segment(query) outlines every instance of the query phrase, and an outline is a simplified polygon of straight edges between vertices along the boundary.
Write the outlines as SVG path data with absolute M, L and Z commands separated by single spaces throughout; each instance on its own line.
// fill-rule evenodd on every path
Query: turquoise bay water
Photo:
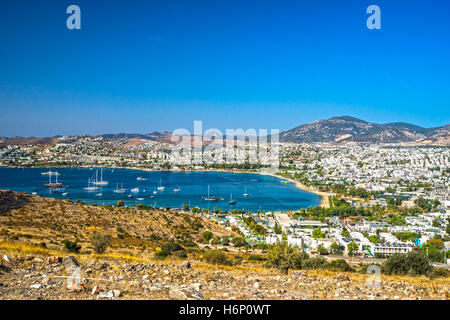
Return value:
M 84 189 L 88 186 L 88 179 L 94 177 L 98 169 L 98 177 L 100 181 L 100 168 L 66 168 L 50 169 L 59 173 L 58 179 L 63 185 L 64 191 L 52 191 L 44 186 L 49 182 L 49 177 L 40 173 L 51 170 L 47 168 L 33 168 L 21 169 L 0 167 L 0 189 L 6 189 L 21 192 L 36 193 L 41 196 L 83 201 L 89 204 L 95 203 L 101 205 L 116 204 L 119 199 L 123 199 L 126 205 L 134 205 L 140 203 L 157 207 L 181 208 L 185 204 L 202 208 L 241 209 L 254 211 L 261 210 L 269 211 L 298 209 L 319 205 L 321 200 L 319 196 L 299 189 L 292 183 L 282 183 L 277 177 L 245 173 L 203 172 L 199 171 L 191 172 L 168 172 L 164 171 L 150 172 L 138 170 L 103 168 L 103 180 L 108 181 L 108 185 L 97 190 L 89 192 Z M 210 188 L 210 195 L 219 197 L 219 201 L 206 201 L 202 198 L 208 195 L 208 184 Z M 114 193 L 117 183 L 127 191 L 122 194 Z M 153 193 L 161 182 L 166 190 Z M 231 194 L 236 204 L 229 204 Z M 134 188 L 139 188 L 139 192 L 130 192 Z M 138 176 L 148 180 L 138 181 Z M 177 188 L 181 189 L 176 194 L 173 190 Z M 249 196 L 244 197 L 245 189 Z M 53 175 L 52 181 L 56 180 Z

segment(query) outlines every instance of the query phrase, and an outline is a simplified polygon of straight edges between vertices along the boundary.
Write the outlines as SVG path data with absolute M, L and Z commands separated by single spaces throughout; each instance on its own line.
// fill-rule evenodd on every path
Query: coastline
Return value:
M 155 170 L 147 168 L 131 167 L 122 167 L 114 166 L 114 167 L 102 165 L 89 166 L 87 165 L 80 165 L 76 166 L 66 166 L 30 167 L 31 168 L 90 168 L 94 167 L 98 168 L 121 169 L 137 170 L 141 171 L 150 172 L 159 172 L 163 171 L 170 172 L 211 172 L 234 173 L 242 173 L 263 175 L 270 176 L 293 183 L 297 188 L 317 195 L 321 197 L 321 200 L 319 206 L 325 208 L 329 208 L 330 206 L 328 196 L 334 196 L 335 194 L 327 192 L 318 191 L 306 186 L 291 178 L 287 178 L 276 174 L 265 172 L 259 172 L 245 171 L 238 169 L 233 170 L 219 169 L 210 169 L 188 170 L 177 170 L 169 169 L 159 170 Z M 0 165 L 1 167 L 14 168 L 21 168 L 19 167 L 15 167 Z
M 300 189 L 320 196 L 321 198 L 320 206 L 324 208 L 329 208 L 330 206 L 329 200 L 328 197 L 331 196 L 335 196 L 335 194 L 329 192 L 325 192 L 314 190 L 311 188 L 306 186 L 291 178 L 288 178 L 274 174 L 263 173 L 259 173 L 262 174 L 269 175 L 275 177 L 288 181 L 295 184 L 296 187 Z

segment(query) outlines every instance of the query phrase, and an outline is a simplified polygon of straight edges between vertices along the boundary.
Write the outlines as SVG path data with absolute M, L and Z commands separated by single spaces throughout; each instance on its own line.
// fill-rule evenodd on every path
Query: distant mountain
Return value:
M 54 145 L 58 143 L 58 138 L 61 137 L 60 135 L 52 137 L 44 137 L 40 138 L 32 137 L 0 137 L 0 145 Z M 171 135 L 171 133 L 167 131 L 157 132 L 155 132 L 144 134 L 129 133 L 107 134 L 99 135 L 94 137 L 100 137 L 110 139 L 130 139 L 134 138 L 148 140 L 159 140 L 166 137 Z
M 412 124 L 401 122 L 382 124 L 371 123 L 363 120 L 348 116 L 342 116 L 328 119 L 315 121 L 311 123 L 304 124 L 287 131 L 280 133 L 280 142 L 308 143 L 321 142 L 333 143 L 332 142 L 340 143 L 352 141 L 356 142 L 379 143 L 389 143 L 412 142 L 427 144 L 432 144 L 447 145 L 446 142 L 450 138 L 449 126 L 434 128 L 425 128 Z
M 171 133 L 167 131 L 159 132 L 155 131 L 155 132 L 145 134 L 129 133 L 108 134 L 104 134 L 99 136 L 100 137 L 114 139 L 119 139 L 126 138 L 130 139 L 131 138 L 135 138 L 149 140 L 157 140 L 171 135 Z

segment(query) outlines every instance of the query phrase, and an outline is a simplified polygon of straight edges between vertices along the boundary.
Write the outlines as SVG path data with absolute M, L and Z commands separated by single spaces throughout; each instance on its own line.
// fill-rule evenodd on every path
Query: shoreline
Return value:
M 144 171 L 147 172 L 211 172 L 234 173 L 243 173 L 270 176 L 283 180 L 285 180 L 295 184 L 295 187 L 301 190 L 318 195 L 321 199 L 319 206 L 325 208 L 329 208 L 330 206 L 328 196 L 333 196 L 336 195 L 332 193 L 313 190 L 312 188 L 306 186 L 291 178 L 287 178 L 276 174 L 271 173 L 261 172 L 243 171 L 239 169 L 232 170 L 218 169 L 209 169 L 187 170 L 177 170 L 169 169 L 155 170 L 147 168 L 131 167 L 123 167 L 99 165 L 91 166 L 85 165 L 71 166 L 67 166 L 29 167 L 25 168 L 0 165 L 0 167 L 13 168 L 25 169 L 29 168 L 33 169 L 46 168 L 50 169 L 61 168 L 95 168 L 124 169 Z

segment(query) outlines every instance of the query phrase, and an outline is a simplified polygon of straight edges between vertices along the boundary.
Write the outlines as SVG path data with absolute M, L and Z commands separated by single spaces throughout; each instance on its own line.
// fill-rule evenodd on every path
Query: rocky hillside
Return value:
M 66 257 L 58 261 L 51 260 L 48 255 L 38 254 L 11 254 L 0 247 L 0 299 L 75 299 L 79 300 L 94 299 L 172 299 L 180 300 L 189 299 L 294 299 L 298 300 L 315 299 L 343 300 L 354 299 L 380 300 L 389 299 L 400 300 L 449 299 L 448 282 L 419 278 L 382 276 L 379 286 L 369 286 L 368 275 L 319 271 L 292 271 L 286 275 L 274 269 L 268 269 L 245 263 L 237 267 L 223 267 L 205 264 L 198 261 L 159 261 L 137 262 L 110 258 Z M 73 271 L 78 267 L 79 272 L 75 277 Z
M 398 122 L 399 123 L 380 124 L 372 123 L 348 116 L 335 117 L 325 120 L 320 120 L 310 123 L 301 125 L 285 132 L 281 133 L 280 138 L 281 142 L 307 143 L 322 142 L 332 143 L 333 142 L 340 143 L 352 141 L 356 142 L 379 143 L 395 143 L 412 142 L 428 144 L 448 145 L 450 134 L 449 125 L 442 127 L 429 129 L 406 123 Z
M 186 244 L 186 248 L 193 246 L 201 240 L 202 233 L 207 230 L 212 232 L 216 236 L 235 235 L 237 234 L 222 227 L 212 220 L 201 216 L 172 210 L 167 211 L 144 208 L 126 208 L 91 206 L 80 203 L 75 204 L 70 201 L 47 198 L 0 190 L 0 241 L 16 241 L 39 245 L 58 250 L 63 250 L 62 240 L 77 241 L 81 246 L 81 252 L 92 251 L 91 244 L 91 239 L 94 234 L 107 235 L 111 240 L 110 252 L 119 252 L 134 255 L 153 256 L 155 248 L 171 240 L 175 241 L 181 244 Z

